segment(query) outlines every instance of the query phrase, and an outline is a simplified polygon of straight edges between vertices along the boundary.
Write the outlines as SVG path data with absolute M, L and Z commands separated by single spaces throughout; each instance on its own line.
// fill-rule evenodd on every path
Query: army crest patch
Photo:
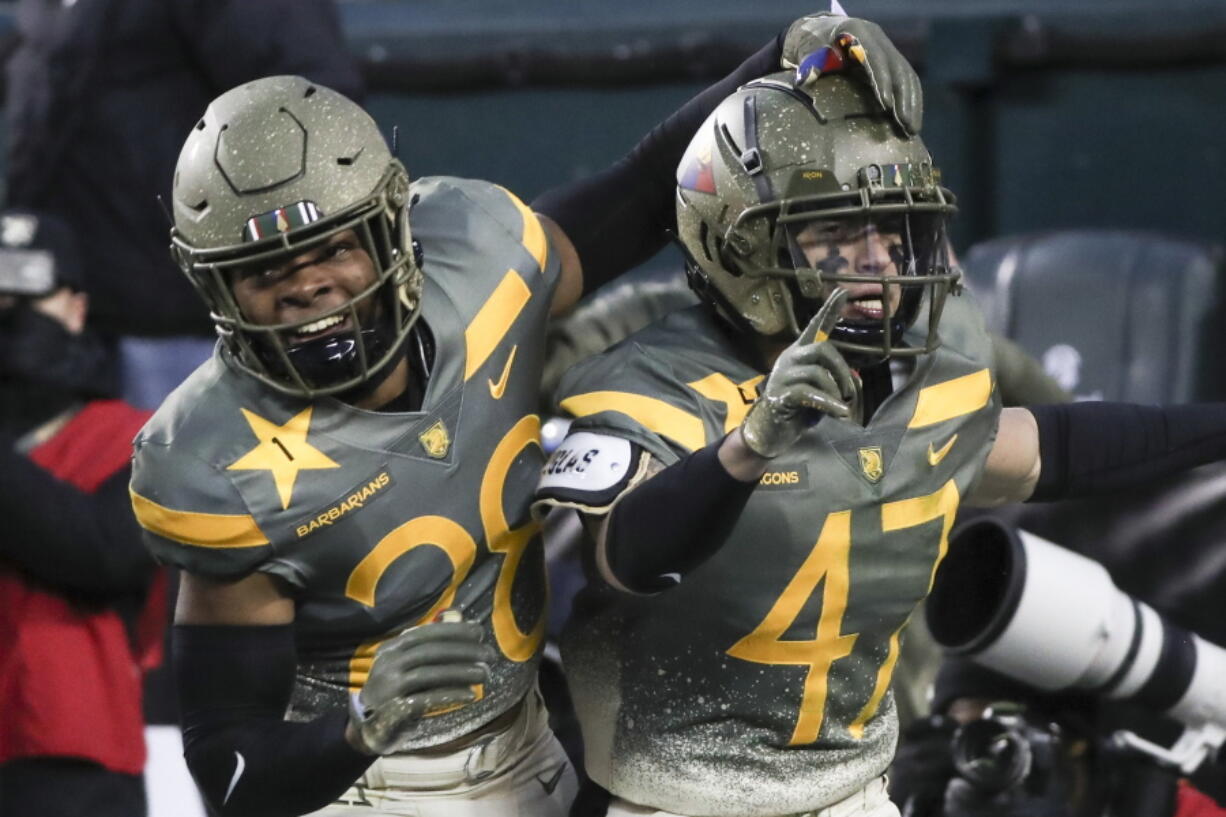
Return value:
M 859 448 L 859 460 L 861 469 L 866 479 L 873 483 L 879 482 L 884 473 L 884 467 L 882 449 L 878 446 Z
M 444 422 L 440 419 L 425 431 L 419 435 L 419 440 L 427 454 L 432 458 L 439 459 L 445 457 L 450 446 L 450 439 L 448 430 Z

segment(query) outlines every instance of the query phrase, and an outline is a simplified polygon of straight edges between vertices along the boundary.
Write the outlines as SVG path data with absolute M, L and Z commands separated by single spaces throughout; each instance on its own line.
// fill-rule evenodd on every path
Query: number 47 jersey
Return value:
M 304 720 L 347 705 L 348 693 L 363 686 L 377 644 L 406 627 L 432 620 L 446 606 L 463 603 L 467 619 L 482 621 L 499 655 L 476 704 L 432 717 L 398 748 L 407 750 L 435 745 L 469 733 L 515 705 L 532 686 L 544 628 L 545 580 L 540 536 L 527 511 L 543 456 L 536 413 L 546 317 L 559 270 L 537 218 L 509 192 L 483 182 L 433 177 L 414 182 L 411 220 L 424 249 L 425 286 L 419 330 L 428 331 L 436 352 L 421 411 L 398 413 L 362 411 L 330 397 L 310 402 L 277 394 L 233 367 L 220 350 L 176 390 L 137 438 L 131 497 L 147 543 L 158 558 L 200 576 L 232 581 L 259 570 L 282 579 L 296 600 L 295 631 L 299 660 L 289 717 Z
M 968 297 L 949 299 L 940 326 L 943 346 L 918 361 L 910 379 L 881 405 L 866 427 L 825 416 L 790 451 L 772 462 L 721 548 L 674 587 L 651 596 L 632 595 L 593 579 L 577 600 L 562 644 L 564 664 L 583 729 L 588 773 L 618 797 L 678 814 L 749 816 L 804 813 L 840 801 L 885 771 L 896 745 L 897 719 L 889 689 L 902 631 L 916 604 L 928 593 L 960 500 L 979 474 L 995 432 L 1000 411 L 991 369 L 989 340 Z M 639 458 L 652 456 L 666 464 L 735 430 L 754 400 L 763 375 L 750 366 L 705 306 L 672 315 L 569 373 L 560 390 L 561 407 L 577 418 L 567 439 L 547 465 L 538 497 L 546 504 L 598 510 L 609 505 L 609 475 L 584 473 L 594 464 L 605 467 L 630 444 L 624 485 L 645 471 Z

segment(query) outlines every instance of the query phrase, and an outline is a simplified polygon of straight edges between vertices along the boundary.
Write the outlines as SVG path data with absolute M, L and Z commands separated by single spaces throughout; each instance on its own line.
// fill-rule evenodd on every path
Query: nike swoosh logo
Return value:
M 235 752 L 236 758 L 236 767 L 223 799 L 222 805 L 225 806 L 230 798 L 239 780 L 245 769 L 245 759 L 243 755 L 236 750 Z
M 552 795 L 559 783 L 567 767 L 567 763 L 563 762 L 548 780 L 544 780 L 539 776 L 536 777 L 537 782 L 541 785 L 547 795 Z
M 495 400 L 500 400 L 504 393 L 517 350 L 517 344 L 512 349 L 498 381 L 489 380 L 488 383 L 491 396 Z
M 956 433 L 938 450 L 934 450 L 932 441 L 929 444 L 927 454 L 928 463 L 935 468 L 946 456 L 952 448 L 958 436 Z

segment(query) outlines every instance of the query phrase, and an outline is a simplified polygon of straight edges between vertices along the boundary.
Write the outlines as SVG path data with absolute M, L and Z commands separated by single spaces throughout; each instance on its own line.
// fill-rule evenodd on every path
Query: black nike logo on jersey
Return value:
M 551 777 L 546 780 L 541 778 L 540 776 L 536 776 L 536 780 L 543 788 L 547 795 L 552 795 L 559 783 L 567 766 L 564 761 L 556 770 Z

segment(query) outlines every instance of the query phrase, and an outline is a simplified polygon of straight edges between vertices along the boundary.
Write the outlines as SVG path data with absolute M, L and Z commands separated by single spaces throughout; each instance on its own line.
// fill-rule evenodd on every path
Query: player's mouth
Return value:
M 320 338 L 341 333 L 349 330 L 351 322 L 348 312 L 344 312 L 324 317 L 301 325 L 291 330 L 285 330 L 282 334 L 290 345 L 296 345 Z
M 879 285 L 870 285 L 851 294 L 842 311 L 842 318 L 852 321 L 881 321 L 885 315 L 883 300 L 883 288 Z

